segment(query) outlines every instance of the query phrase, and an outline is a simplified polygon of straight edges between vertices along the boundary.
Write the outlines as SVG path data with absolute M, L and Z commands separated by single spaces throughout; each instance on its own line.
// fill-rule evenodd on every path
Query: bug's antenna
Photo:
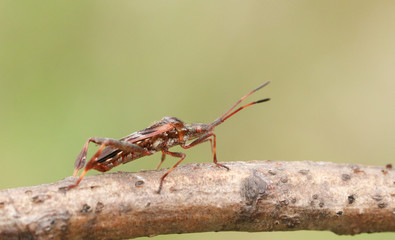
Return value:
M 256 101 L 250 103 L 242 106 L 235 110 L 236 111 L 231 112 L 234 108 L 246 98 L 255 92 L 259 90 L 264 87 L 270 83 L 270 81 L 267 81 L 256 88 L 244 96 L 233 105 L 230 109 L 217 119 L 213 122 L 210 124 L 214 127 L 220 124 L 230 117 L 232 116 L 241 110 L 249 106 L 259 103 L 265 102 L 270 100 L 270 98 L 263 99 Z

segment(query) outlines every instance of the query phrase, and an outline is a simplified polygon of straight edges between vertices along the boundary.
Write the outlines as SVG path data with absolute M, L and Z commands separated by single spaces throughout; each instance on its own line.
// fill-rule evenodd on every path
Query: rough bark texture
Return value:
M 65 189 L 77 179 L 69 177 L 56 183 L 0 191 L 0 239 L 120 239 L 163 234 L 217 231 L 251 231 L 327 230 L 340 234 L 356 234 L 364 232 L 374 232 L 395 231 L 395 170 L 389 167 L 349 165 L 319 162 L 288 162 L 254 161 L 224 163 L 231 168 L 230 172 L 211 163 L 182 165 L 176 168 L 166 179 L 161 194 L 156 193 L 160 178 L 165 171 L 144 171 L 136 173 L 119 173 L 103 174 L 86 177 L 76 189 Z

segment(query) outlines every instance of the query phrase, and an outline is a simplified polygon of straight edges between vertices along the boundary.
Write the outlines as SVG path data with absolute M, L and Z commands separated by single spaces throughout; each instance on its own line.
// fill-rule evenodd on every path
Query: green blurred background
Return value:
M 88 137 L 95 136 L 119 138 L 145 127 L 165 116 L 175 116 L 187 122 L 210 122 L 220 115 L 240 97 L 264 81 L 272 82 L 249 100 L 271 97 L 272 101 L 245 110 L 216 129 L 218 161 L 279 160 L 291 161 L 304 160 L 381 165 L 395 162 L 395 1 L 141 1 L 13 1 L 1 0 L 0 5 L 0 160 L 2 172 L 0 176 L 0 189 L 55 182 L 72 174 L 74 160 Z M 336 236 L 328 232 L 301 232 L 281 233 L 207 233 L 160 236 L 154 239 L 199 239 L 203 237 L 213 239 L 303 239 L 309 238 L 332 239 Z M 159 162 L 160 153 L 117 168 L 114 171 L 138 171 L 142 169 L 154 169 Z M 208 143 L 187 150 L 187 158 L 184 163 L 213 161 Z M 341 239 L 395 239 L 395 234 L 381 234 L 335 237 Z M 175 162 L 169 159 L 163 166 L 170 167 Z

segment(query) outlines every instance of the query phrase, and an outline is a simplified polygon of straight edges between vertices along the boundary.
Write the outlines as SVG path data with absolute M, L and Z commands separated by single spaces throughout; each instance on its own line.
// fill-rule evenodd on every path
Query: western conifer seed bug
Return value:
M 167 154 L 168 155 L 179 158 L 178 162 L 172 167 L 161 177 L 158 192 L 161 192 L 164 180 L 168 174 L 176 168 L 185 158 L 187 154 L 180 152 L 172 152 L 168 149 L 179 144 L 185 150 L 203 142 L 210 141 L 213 157 L 213 162 L 218 166 L 230 170 L 227 166 L 217 162 L 216 151 L 216 136 L 213 129 L 241 110 L 252 105 L 270 100 L 269 98 L 258 100 L 242 106 L 232 112 L 237 105 L 253 93 L 270 83 L 266 82 L 261 85 L 244 96 L 239 100 L 227 111 L 221 116 L 211 123 L 197 123 L 187 124 L 174 117 L 165 117 L 160 120 L 149 127 L 131 134 L 118 140 L 109 138 L 92 137 L 87 140 L 83 148 L 75 160 L 74 169 L 74 177 L 81 168 L 85 167 L 77 182 L 68 188 L 76 187 L 81 181 L 88 170 L 93 169 L 103 172 L 106 172 L 120 164 L 124 164 L 142 157 L 150 155 L 160 151 L 162 152 L 162 157 L 157 169 L 159 169 Z M 85 166 L 88 148 L 89 142 L 94 142 L 100 146 L 96 153 L 94 154 Z M 194 141 L 187 143 L 190 139 Z

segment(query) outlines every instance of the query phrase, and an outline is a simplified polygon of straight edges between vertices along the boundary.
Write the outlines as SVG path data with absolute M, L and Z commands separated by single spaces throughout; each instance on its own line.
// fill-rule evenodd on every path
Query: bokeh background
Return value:
M 0 5 L 0 160 L 1 167 L 0 189 L 55 182 L 72 174 L 74 160 L 88 137 L 95 136 L 118 138 L 146 127 L 164 116 L 175 116 L 187 122 L 211 122 L 243 95 L 268 79 L 272 83 L 249 99 L 271 97 L 272 101 L 246 109 L 216 129 L 219 161 L 280 160 L 291 161 L 304 160 L 381 165 L 395 162 L 395 1 L 218 1 L 15 1 L 1 0 Z M 155 239 L 297 239 L 395 239 L 395 234 L 389 233 L 340 237 L 328 232 L 299 232 L 267 233 L 206 233 L 160 236 Z M 118 167 L 114 171 L 136 171 L 155 168 L 161 158 L 158 154 Z M 208 143 L 188 150 L 184 163 L 213 161 Z M 175 162 L 169 159 L 163 166 L 170 167 Z

